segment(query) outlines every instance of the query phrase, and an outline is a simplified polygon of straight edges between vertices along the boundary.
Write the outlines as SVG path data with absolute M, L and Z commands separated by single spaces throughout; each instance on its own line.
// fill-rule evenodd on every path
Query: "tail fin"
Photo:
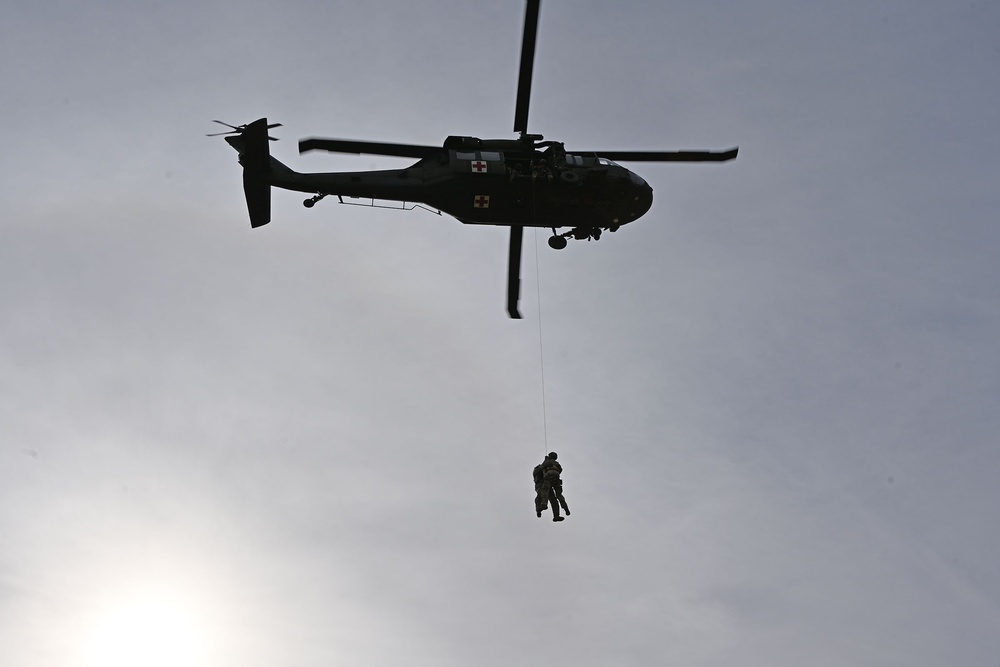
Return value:
M 265 117 L 245 126 L 238 136 L 227 136 L 225 140 L 239 152 L 239 162 L 244 167 L 243 177 L 244 189 L 251 225 L 254 229 L 270 222 L 271 216 L 270 210 L 271 192 L 270 183 L 272 174 L 271 159 L 269 151 L 268 123 Z

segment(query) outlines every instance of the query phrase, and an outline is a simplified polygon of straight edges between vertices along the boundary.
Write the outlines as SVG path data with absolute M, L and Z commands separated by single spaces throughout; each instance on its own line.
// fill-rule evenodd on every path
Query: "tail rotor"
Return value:
M 206 136 L 211 137 L 227 135 L 242 135 L 249 125 L 246 124 L 235 126 L 219 120 L 213 120 L 212 122 L 228 127 L 229 131 L 207 134 Z M 274 123 L 266 126 L 267 130 L 282 126 L 282 123 Z M 268 136 L 269 141 L 277 141 L 279 138 Z

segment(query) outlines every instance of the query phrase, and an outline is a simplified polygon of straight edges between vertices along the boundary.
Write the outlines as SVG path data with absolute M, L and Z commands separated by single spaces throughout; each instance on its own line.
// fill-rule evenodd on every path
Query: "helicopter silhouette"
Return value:
M 483 139 L 466 136 L 449 136 L 441 146 L 388 143 L 339 139 L 309 138 L 299 141 L 299 154 L 317 150 L 341 153 L 395 156 L 419 160 L 405 169 L 353 172 L 299 173 L 270 156 L 268 131 L 282 124 L 268 124 L 266 117 L 239 127 L 215 120 L 231 130 L 206 136 L 221 136 L 238 151 L 251 226 L 255 228 L 271 222 L 270 201 L 272 187 L 313 194 L 303 202 L 308 209 L 327 196 L 355 198 L 426 205 L 466 223 L 510 227 L 507 288 L 507 312 L 511 318 L 519 319 L 520 263 L 524 227 L 551 228 L 550 247 L 564 249 L 568 240 L 600 240 L 603 231 L 613 232 L 644 215 L 652 205 L 652 188 L 639 176 L 616 162 L 721 162 L 736 159 L 738 147 L 726 150 L 636 151 L 566 150 L 563 144 L 528 132 L 527 125 L 540 0 L 527 0 L 513 128 L 517 139 Z

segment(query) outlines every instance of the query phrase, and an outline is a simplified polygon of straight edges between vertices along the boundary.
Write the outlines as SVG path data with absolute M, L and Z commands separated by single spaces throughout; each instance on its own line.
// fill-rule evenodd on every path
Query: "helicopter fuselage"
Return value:
M 614 229 L 637 219 L 648 211 L 652 202 L 652 189 L 640 176 L 610 160 L 593 155 L 567 154 L 553 141 L 545 151 L 519 149 L 521 142 L 500 140 L 484 141 L 468 137 L 451 137 L 437 155 L 424 158 L 406 169 L 355 172 L 303 173 L 293 172 L 276 161 L 269 172 L 260 174 L 272 186 L 324 196 L 334 195 L 358 198 L 418 203 L 440 210 L 467 224 L 558 228 L 566 226 L 597 229 Z M 447 148 L 459 141 L 464 145 L 457 148 Z
M 384 155 L 418 159 L 409 168 L 380 171 L 325 173 L 297 173 L 270 156 L 268 130 L 282 125 L 263 118 L 240 126 L 213 120 L 231 130 L 210 135 L 223 136 L 238 152 L 243 169 L 243 183 L 251 226 L 257 228 L 271 222 L 271 187 L 275 187 L 312 194 L 302 203 L 309 208 L 327 196 L 369 199 L 401 202 L 432 207 L 467 224 L 505 226 L 510 228 L 507 279 L 507 311 L 511 318 L 521 318 L 518 308 L 520 285 L 520 262 L 524 227 L 551 228 L 548 246 L 559 251 L 567 246 L 568 239 L 599 240 L 604 230 L 613 231 L 643 216 L 652 206 L 652 190 L 645 180 L 615 162 L 723 162 L 737 158 L 738 146 L 725 151 L 699 150 L 649 150 L 565 152 L 564 145 L 527 132 L 534 56 L 541 0 L 527 0 L 512 131 L 520 136 L 516 139 L 489 139 L 461 136 L 448 137 L 442 147 L 339 139 L 310 138 L 299 141 L 299 153 L 315 150 L 361 155 Z M 570 231 L 555 231 L 568 226 Z

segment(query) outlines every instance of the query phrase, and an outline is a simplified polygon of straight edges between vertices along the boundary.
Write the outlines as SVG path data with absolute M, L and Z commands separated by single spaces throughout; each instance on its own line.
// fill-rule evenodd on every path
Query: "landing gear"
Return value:
M 600 240 L 603 230 L 598 227 L 578 227 L 562 234 L 557 234 L 553 227 L 553 236 L 548 239 L 548 243 L 551 248 L 558 250 L 564 249 L 567 245 L 567 239 L 571 237 L 577 240 Z M 611 231 L 617 231 L 618 225 L 608 229 Z
M 601 236 L 602 230 L 599 228 L 574 228 L 571 232 L 575 239 L 580 240 L 599 240 Z
M 318 194 L 310 198 L 303 201 L 303 205 L 307 208 L 312 208 L 317 202 L 321 200 L 327 196 L 326 194 Z

